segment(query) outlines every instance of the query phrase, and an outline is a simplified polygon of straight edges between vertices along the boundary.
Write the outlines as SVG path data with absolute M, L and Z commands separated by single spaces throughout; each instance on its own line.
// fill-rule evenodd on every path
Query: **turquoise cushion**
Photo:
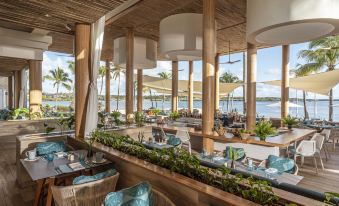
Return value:
M 64 142 L 62 141 L 58 141 L 60 142 L 46 142 L 38 143 L 36 146 L 37 155 L 39 155 L 39 156 L 48 154 L 53 153 L 60 152 L 64 152 L 66 151 L 66 147 Z
M 151 185 L 147 182 L 142 182 L 132 187 L 121 190 L 117 192 L 112 192 L 110 193 L 106 196 L 104 205 L 107 206 L 151 206 L 153 205 L 151 189 Z
M 278 170 L 278 173 L 288 172 L 289 173 L 293 173 L 295 165 L 294 160 L 288 158 L 284 158 L 273 155 L 269 155 L 267 164 L 268 168 L 274 168 Z
M 237 153 L 236 154 L 236 160 L 235 158 L 236 162 L 238 160 L 242 160 L 245 156 L 245 152 L 243 148 L 238 148 L 232 147 L 233 152 Z M 230 159 L 230 146 L 228 146 L 227 145 L 226 150 L 224 150 L 225 157 L 229 159 Z
M 181 142 L 180 138 L 179 138 L 174 135 L 167 135 L 168 139 L 167 142 L 168 144 L 173 146 L 177 146 L 181 144 Z
M 99 180 L 108 177 L 115 175 L 118 172 L 114 169 L 111 169 L 104 172 L 100 173 L 99 173 L 95 175 L 91 176 L 86 176 L 82 175 L 75 178 L 74 177 L 73 184 L 73 185 L 77 185 L 86 183 Z

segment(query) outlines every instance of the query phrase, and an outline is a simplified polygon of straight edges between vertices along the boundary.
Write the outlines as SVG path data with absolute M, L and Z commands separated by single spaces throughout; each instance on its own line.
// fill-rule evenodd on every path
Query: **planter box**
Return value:
M 93 147 L 94 151 L 101 151 L 105 153 L 105 157 L 114 163 L 117 170 L 120 174 L 117 187 L 117 190 L 132 186 L 142 181 L 149 181 L 155 188 L 163 193 L 174 202 L 177 206 L 186 205 L 211 205 L 215 206 L 236 205 L 259 205 L 252 202 L 203 183 L 173 172 L 169 170 L 121 152 L 99 143 L 94 143 Z M 316 205 L 321 205 L 321 202 L 298 195 L 282 190 L 274 188 L 275 193 L 282 199 L 297 203 L 299 205 L 311 206 Z M 71 137 L 68 141 L 73 147 L 79 149 L 84 147 L 83 143 Z

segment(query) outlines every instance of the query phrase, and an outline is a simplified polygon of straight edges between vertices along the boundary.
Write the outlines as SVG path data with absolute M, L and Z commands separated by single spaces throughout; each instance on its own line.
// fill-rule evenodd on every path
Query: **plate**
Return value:
M 103 158 L 102 161 L 98 162 L 94 159 L 96 158 L 93 158 L 92 161 L 92 163 L 98 164 L 103 163 L 107 160 Z
M 37 157 L 31 160 L 27 158 L 24 159 L 24 161 L 38 161 L 36 160 L 40 159 L 40 157 Z

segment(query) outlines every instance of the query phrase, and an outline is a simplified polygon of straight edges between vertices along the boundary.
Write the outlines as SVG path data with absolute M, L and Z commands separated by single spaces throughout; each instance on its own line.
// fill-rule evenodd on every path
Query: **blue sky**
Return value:
M 257 82 L 261 82 L 271 80 L 281 80 L 281 59 L 282 54 L 280 46 L 257 50 Z M 44 52 L 43 69 L 43 75 L 45 75 L 52 69 L 59 67 L 63 68 L 66 70 L 68 66 L 67 61 L 74 59 L 63 54 L 51 52 Z M 229 64 L 220 64 L 220 72 L 229 71 L 242 79 L 242 64 L 243 54 L 241 53 L 231 54 L 231 60 L 242 60 L 239 62 L 231 65 Z M 280 97 L 280 87 L 271 86 L 260 83 L 257 84 L 257 97 Z M 297 63 L 303 63 L 303 61 L 297 58 L 298 52 L 303 49 L 307 49 L 308 45 L 306 42 L 301 44 L 295 44 L 290 46 L 290 69 L 293 69 Z M 144 70 L 144 74 L 148 75 L 157 76 L 158 73 L 163 71 L 170 72 L 171 70 L 171 61 L 158 61 L 157 68 L 153 69 Z M 179 62 L 179 71 L 180 69 L 179 79 L 186 80 L 188 79 L 188 62 Z M 202 73 L 202 66 L 201 61 L 196 61 L 194 64 L 194 81 L 201 81 Z M 53 87 L 52 82 L 46 80 L 43 84 L 43 92 L 52 93 L 56 91 Z M 111 79 L 111 94 L 117 94 L 117 82 Z M 242 88 L 235 89 L 235 96 L 242 96 Z M 122 85 L 121 90 L 122 94 L 125 92 L 124 86 L 125 82 L 123 77 L 120 85 Z M 228 60 L 228 55 L 224 56 L 221 56 L 220 62 L 224 62 Z M 295 90 L 290 89 L 290 97 L 295 97 L 296 94 Z M 339 99 L 339 94 L 334 93 L 334 97 Z M 325 96 L 318 95 L 318 98 L 328 98 Z M 98 89 L 102 83 L 98 80 Z M 61 92 L 66 92 L 66 90 L 62 87 Z M 299 90 L 298 96 L 301 97 L 302 94 Z M 71 74 L 71 78 L 74 79 L 74 78 Z M 335 91 L 338 90 L 336 86 Z

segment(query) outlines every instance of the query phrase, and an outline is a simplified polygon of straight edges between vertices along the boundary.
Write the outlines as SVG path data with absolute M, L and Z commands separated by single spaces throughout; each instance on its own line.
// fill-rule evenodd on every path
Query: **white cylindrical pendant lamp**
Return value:
M 160 36 L 159 40 L 160 44 L 160 51 L 167 59 L 177 61 L 183 60 L 190 61 L 197 60 L 201 59 L 202 55 L 202 14 L 192 13 L 184 13 L 182 14 L 177 14 L 164 18 L 160 23 Z
M 133 65 L 134 69 L 151 69 L 156 67 L 157 65 L 157 42 L 151 39 L 146 38 L 142 37 L 134 37 L 134 58 Z M 114 61 L 115 65 L 117 65 L 123 68 L 126 68 L 126 37 L 121 37 L 114 40 Z
M 339 11 L 338 13 L 339 4 L 339 0 L 251 0 L 247 2 L 247 41 L 254 44 L 280 45 L 284 45 L 309 41 L 323 37 L 339 33 Z

